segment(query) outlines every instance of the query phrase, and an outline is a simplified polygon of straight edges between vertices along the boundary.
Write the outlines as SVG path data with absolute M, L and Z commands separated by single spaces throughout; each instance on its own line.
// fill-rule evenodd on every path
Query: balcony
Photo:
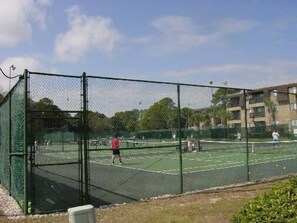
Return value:
M 256 118 L 265 117 L 265 112 L 253 112 L 255 113 L 251 113 L 249 114 L 250 118 Z
M 229 102 L 228 105 L 229 108 L 236 107 L 240 106 L 239 102 Z
M 232 120 L 241 120 L 241 117 L 239 116 L 233 116 L 229 119 Z
M 249 100 L 249 104 L 261 103 L 264 102 L 264 97 L 263 96 L 261 97 L 254 97 L 250 99 Z

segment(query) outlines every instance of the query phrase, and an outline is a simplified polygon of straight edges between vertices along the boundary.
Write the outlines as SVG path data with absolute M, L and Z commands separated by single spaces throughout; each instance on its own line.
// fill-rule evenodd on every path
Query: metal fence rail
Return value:
M 31 72 L 26 70 L 21 79 L 0 104 L 0 182 L 18 202 L 26 214 L 45 213 L 66 210 L 70 207 L 89 203 L 98 206 L 135 201 L 168 194 L 179 194 L 189 191 L 243 182 L 288 174 L 296 173 L 297 148 L 292 124 L 295 116 L 290 109 L 286 110 L 284 104 L 294 108 L 296 101 L 296 94 L 285 92 L 278 92 L 278 96 L 265 97 L 270 100 L 264 102 L 264 96 L 248 89 L 243 89 L 189 84 L 90 76 L 84 73 L 80 76 Z M 115 133 L 119 136 L 122 165 L 115 158 L 115 165 L 111 161 L 111 154 L 110 142 Z M 278 129 L 283 140 L 277 145 L 271 144 L 271 132 L 274 127 Z M 257 115 L 264 113 L 265 117 Z M 282 115 L 287 112 L 287 116 Z

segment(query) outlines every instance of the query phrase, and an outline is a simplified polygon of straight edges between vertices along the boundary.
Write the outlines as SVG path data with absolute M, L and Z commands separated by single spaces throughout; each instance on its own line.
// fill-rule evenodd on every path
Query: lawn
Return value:
M 258 195 L 262 194 L 278 183 L 287 179 L 282 179 L 280 180 L 273 180 L 266 182 L 246 184 L 232 187 L 201 191 L 195 193 L 172 197 L 167 197 L 159 199 L 155 199 L 116 206 L 112 206 L 96 209 L 96 218 L 97 222 L 110 223 L 125 223 L 136 222 L 141 223 L 166 222 L 187 223 L 185 222 L 202 223 L 217 223 L 215 222 L 225 223 L 229 222 L 232 217 L 240 208 L 244 203 Z M 29 216 L 25 218 L 17 219 L 9 219 L 3 216 L 0 217 L 0 222 L 23 223 L 27 222 L 36 223 L 50 223 L 54 222 L 65 223 L 69 222 L 67 213 L 61 213 L 61 215 L 53 215 Z

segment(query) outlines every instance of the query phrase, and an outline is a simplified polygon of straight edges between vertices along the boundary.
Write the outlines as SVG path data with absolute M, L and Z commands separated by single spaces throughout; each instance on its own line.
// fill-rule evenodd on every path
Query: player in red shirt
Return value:
M 119 144 L 119 140 L 117 134 L 116 134 L 112 140 L 111 142 L 112 152 L 113 150 L 112 157 L 112 164 L 114 164 L 115 155 L 118 155 L 120 163 L 122 164 L 121 156 L 120 153 Z

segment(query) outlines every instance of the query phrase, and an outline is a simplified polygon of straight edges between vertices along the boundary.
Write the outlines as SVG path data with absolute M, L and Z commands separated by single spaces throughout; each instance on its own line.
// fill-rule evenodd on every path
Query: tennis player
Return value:
M 190 139 L 188 139 L 188 143 L 187 141 L 188 145 L 187 147 L 188 151 L 192 151 L 193 147 L 192 148 L 193 145 Z
M 237 140 L 240 141 L 241 141 L 241 133 L 239 132 L 237 132 Z
M 112 164 L 114 165 L 115 154 L 116 155 L 117 155 L 121 164 L 122 164 L 121 156 L 120 153 L 119 144 L 119 140 L 117 134 L 116 134 L 112 140 L 111 142 L 112 152 Z
M 273 148 L 277 148 L 277 146 L 279 142 L 279 138 L 280 136 L 277 130 L 275 129 L 272 134 L 273 146 Z

